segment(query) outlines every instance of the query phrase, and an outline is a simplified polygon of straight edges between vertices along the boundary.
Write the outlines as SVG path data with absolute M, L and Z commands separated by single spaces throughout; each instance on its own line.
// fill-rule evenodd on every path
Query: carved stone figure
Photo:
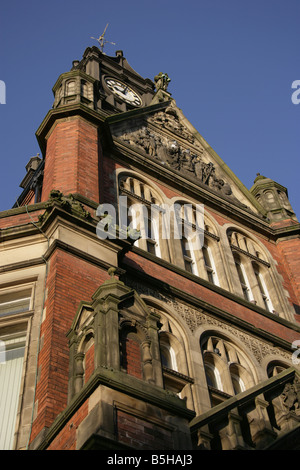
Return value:
M 205 163 L 202 158 L 202 151 L 199 155 L 189 148 L 182 147 L 177 140 L 172 140 L 155 132 L 145 126 L 131 133 L 122 134 L 122 139 L 130 145 L 139 147 L 148 155 L 154 159 L 159 161 L 163 164 L 190 177 L 196 178 L 199 182 L 212 188 L 213 190 L 221 192 L 224 196 L 228 196 L 232 195 L 232 191 L 230 185 L 222 179 L 217 176 L 215 167 L 212 162 Z M 165 126 L 169 125 L 171 121 L 163 120 L 163 115 L 165 118 L 165 113 L 158 113 L 156 124 L 157 122 L 164 123 Z M 179 132 L 180 127 L 177 127 L 177 131 Z
M 187 128 L 180 122 L 177 109 L 170 105 L 165 111 L 161 111 L 147 118 L 149 126 L 145 125 L 138 129 L 119 135 L 123 140 L 131 146 L 135 146 L 141 149 L 150 157 L 158 161 L 162 164 L 175 170 L 180 172 L 188 177 L 196 178 L 201 183 L 220 193 L 226 197 L 231 196 L 233 199 L 232 191 L 230 185 L 218 176 L 214 164 L 203 160 L 204 149 Z M 193 149 L 178 142 L 179 141 L 155 131 L 152 126 L 165 129 L 193 145 Z M 164 81 L 168 79 L 166 74 L 159 74 L 157 77 L 157 86 L 161 87 L 165 86 Z M 241 204 L 235 199 L 238 204 Z
M 299 382 L 295 379 L 294 383 L 287 383 L 285 386 L 281 396 L 282 402 L 285 408 L 286 408 L 290 411 L 294 411 L 298 414 L 300 414 L 300 405 L 299 401 L 300 397 L 299 386 Z
M 160 72 L 159 74 L 154 77 L 155 84 L 156 86 L 156 90 L 162 90 L 166 91 L 169 83 L 171 80 L 168 76 L 168 74 Z

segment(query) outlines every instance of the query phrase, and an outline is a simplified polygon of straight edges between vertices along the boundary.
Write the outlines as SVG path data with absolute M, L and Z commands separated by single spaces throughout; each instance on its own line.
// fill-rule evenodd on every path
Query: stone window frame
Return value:
M 201 278 L 217 286 L 221 286 L 218 271 L 223 268 L 218 265 L 218 269 L 217 271 L 215 259 L 220 257 L 220 250 L 218 244 L 220 238 L 217 232 L 216 224 L 205 212 L 204 219 L 204 230 L 203 246 L 193 250 L 192 244 L 188 236 L 186 237 L 189 244 L 190 255 L 188 258 L 192 269 L 192 273 Z M 180 222 L 190 227 L 192 231 L 196 230 L 195 209 L 196 203 L 190 200 L 183 198 L 173 198 L 171 203 L 180 205 L 189 204 L 192 206 L 192 212 L 190 211 L 188 219 L 180 216 Z M 181 252 L 181 259 L 177 258 L 175 263 L 186 270 L 185 265 L 186 256 L 184 252 L 183 247 L 178 245 L 178 240 L 174 240 L 174 252 Z M 204 247 L 209 257 L 210 263 L 206 264 L 203 248 Z
M 239 263 L 245 277 L 245 283 L 248 289 L 248 299 L 244 296 L 245 289 L 239 275 L 237 267 L 234 275 L 239 279 L 239 285 L 241 286 L 240 295 L 250 302 L 258 306 L 271 313 L 277 313 L 274 307 L 274 302 L 270 293 L 274 284 L 274 275 L 271 270 L 271 266 L 268 260 L 270 258 L 265 247 L 263 247 L 248 234 L 237 228 L 231 228 L 226 230 L 228 240 L 235 265 Z
M 17 410 L 18 410 L 23 399 L 25 391 L 25 372 L 28 366 L 29 356 L 29 336 L 32 323 L 32 319 L 34 314 L 34 302 L 36 287 L 36 279 L 29 280 L 23 279 L 9 285 L 2 285 L 0 288 L 0 300 L 2 296 L 5 300 L 5 303 L 10 304 L 9 298 L 11 297 L 12 304 L 17 297 L 13 294 L 25 292 L 27 296 L 23 299 L 29 299 L 28 307 L 20 310 L 4 313 L 0 316 L 0 341 L 22 338 L 22 342 L 18 345 L 24 349 L 23 360 L 19 378 L 20 382 L 18 393 L 17 406 Z M 17 434 L 20 424 L 20 419 L 18 416 L 18 411 L 16 411 L 14 429 L 14 435 L 11 449 L 14 449 L 16 444 Z M 1 361 L 7 357 L 3 349 L 0 344 L 1 354 Z M 31 294 L 28 296 L 28 291 Z
M 232 340 L 225 337 L 217 332 L 205 331 L 200 340 L 200 346 L 202 354 L 205 372 L 209 375 L 212 371 L 216 381 L 217 387 L 211 386 L 208 381 L 207 384 L 213 406 L 223 401 L 227 398 L 236 394 L 236 390 L 234 386 L 234 380 L 240 382 L 240 391 L 243 391 L 255 385 L 255 378 L 251 371 L 250 365 L 251 361 Z
M 157 221 L 157 217 L 151 218 L 151 204 L 154 208 L 156 204 L 158 209 L 157 213 L 159 218 L 159 222 L 162 220 L 161 211 L 158 205 L 165 203 L 165 198 L 154 185 L 145 179 L 140 175 L 132 172 L 124 171 L 120 171 L 118 175 L 118 192 L 119 196 L 127 196 L 127 208 L 131 207 L 130 214 L 133 220 L 127 221 L 132 223 L 133 228 L 141 231 L 142 237 L 134 242 L 134 246 L 138 247 L 151 254 L 170 262 L 169 253 L 168 240 L 162 239 L 161 232 L 161 226 Z M 135 222 L 135 218 L 137 221 L 141 216 L 135 216 L 135 211 L 141 203 L 146 209 L 148 213 L 143 215 L 148 218 L 148 228 L 145 225 L 139 226 L 139 222 Z M 149 220 L 151 223 L 151 236 L 145 237 L 150 233 L 149 229 L 150 227 Z

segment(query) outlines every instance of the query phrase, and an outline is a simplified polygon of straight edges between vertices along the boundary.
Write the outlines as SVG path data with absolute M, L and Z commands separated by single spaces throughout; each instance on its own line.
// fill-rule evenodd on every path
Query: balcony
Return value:
M 205 413 L 193 419 L 190 426 L 194 449 L 203 450 L 300 450 L 300 372 L 294 368 L 290 368 L 277 375 L 243 392 L 220 403 Z

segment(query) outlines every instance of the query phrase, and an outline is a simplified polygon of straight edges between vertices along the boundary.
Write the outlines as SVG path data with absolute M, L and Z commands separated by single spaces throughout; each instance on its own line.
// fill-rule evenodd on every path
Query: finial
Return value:
M 99 38 L 91 37 L 91 38 L 96 40 L 99 44 L 99 49 L 100 47 L 101 52 L 103 52 L 104 45 L 107 43 L 114 45 L 117 45 L 113 42 L 105 41 L 105 33 L 108 26 L 108 24 L 107 24 L 102 34 L 102 35 L 99 36 Z

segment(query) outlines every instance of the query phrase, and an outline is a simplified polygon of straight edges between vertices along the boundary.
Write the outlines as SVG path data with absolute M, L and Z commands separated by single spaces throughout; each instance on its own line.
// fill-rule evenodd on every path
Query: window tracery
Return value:
M 260 247 L 249 237 L 240 232 L 232 230 L 228 230 L 228 238 L 233 255 L 235 264 L 237 277 L 239 281 L 241 295 L 247 300 L 270 312 L 274 312 L 274 308 L 272 302 L 269 292 L 268 284 L 271 282 L 269 269 L 270 265 L 266 259 Z
M 234 344 L 229 341 L 217 336 L 206 336 L 202 343 L 202 351 L 206 377 L 211 399 L 212 407 L 220 403 L 230 396 L 235 395 L 244 391 L 254 385 L 254 379 L 252 375 L 249 363 L 245 356 Z
M 194 274 L 207 280 L 213 284 L 219 285 L 219 281 L 214 256 L 214 252 L 218 251 L 216 244 L 219 239 L 214 233 L 211 226 L 206 223 L 204 216 L 203 206 L 196 206 L 193 204 L 188 204 L 181 202 L 177 202 L 177 214 L 178 232 L 181 236 L 181 247 L 184 269 L 189 272 Z
M 167 252 L 165 240 L 162 239 L 162 229 L 163 220 L 161 211 L 159 206 L 162 201 L 156 191 L 148 184 L 134 176 L 121 175 L 119 182 L 119 195 L 127 197 L 127 218 L 126 225 L 139 232 L 140 236 L 134 243 L 134 245 L 158 257 L 166 258 Z

